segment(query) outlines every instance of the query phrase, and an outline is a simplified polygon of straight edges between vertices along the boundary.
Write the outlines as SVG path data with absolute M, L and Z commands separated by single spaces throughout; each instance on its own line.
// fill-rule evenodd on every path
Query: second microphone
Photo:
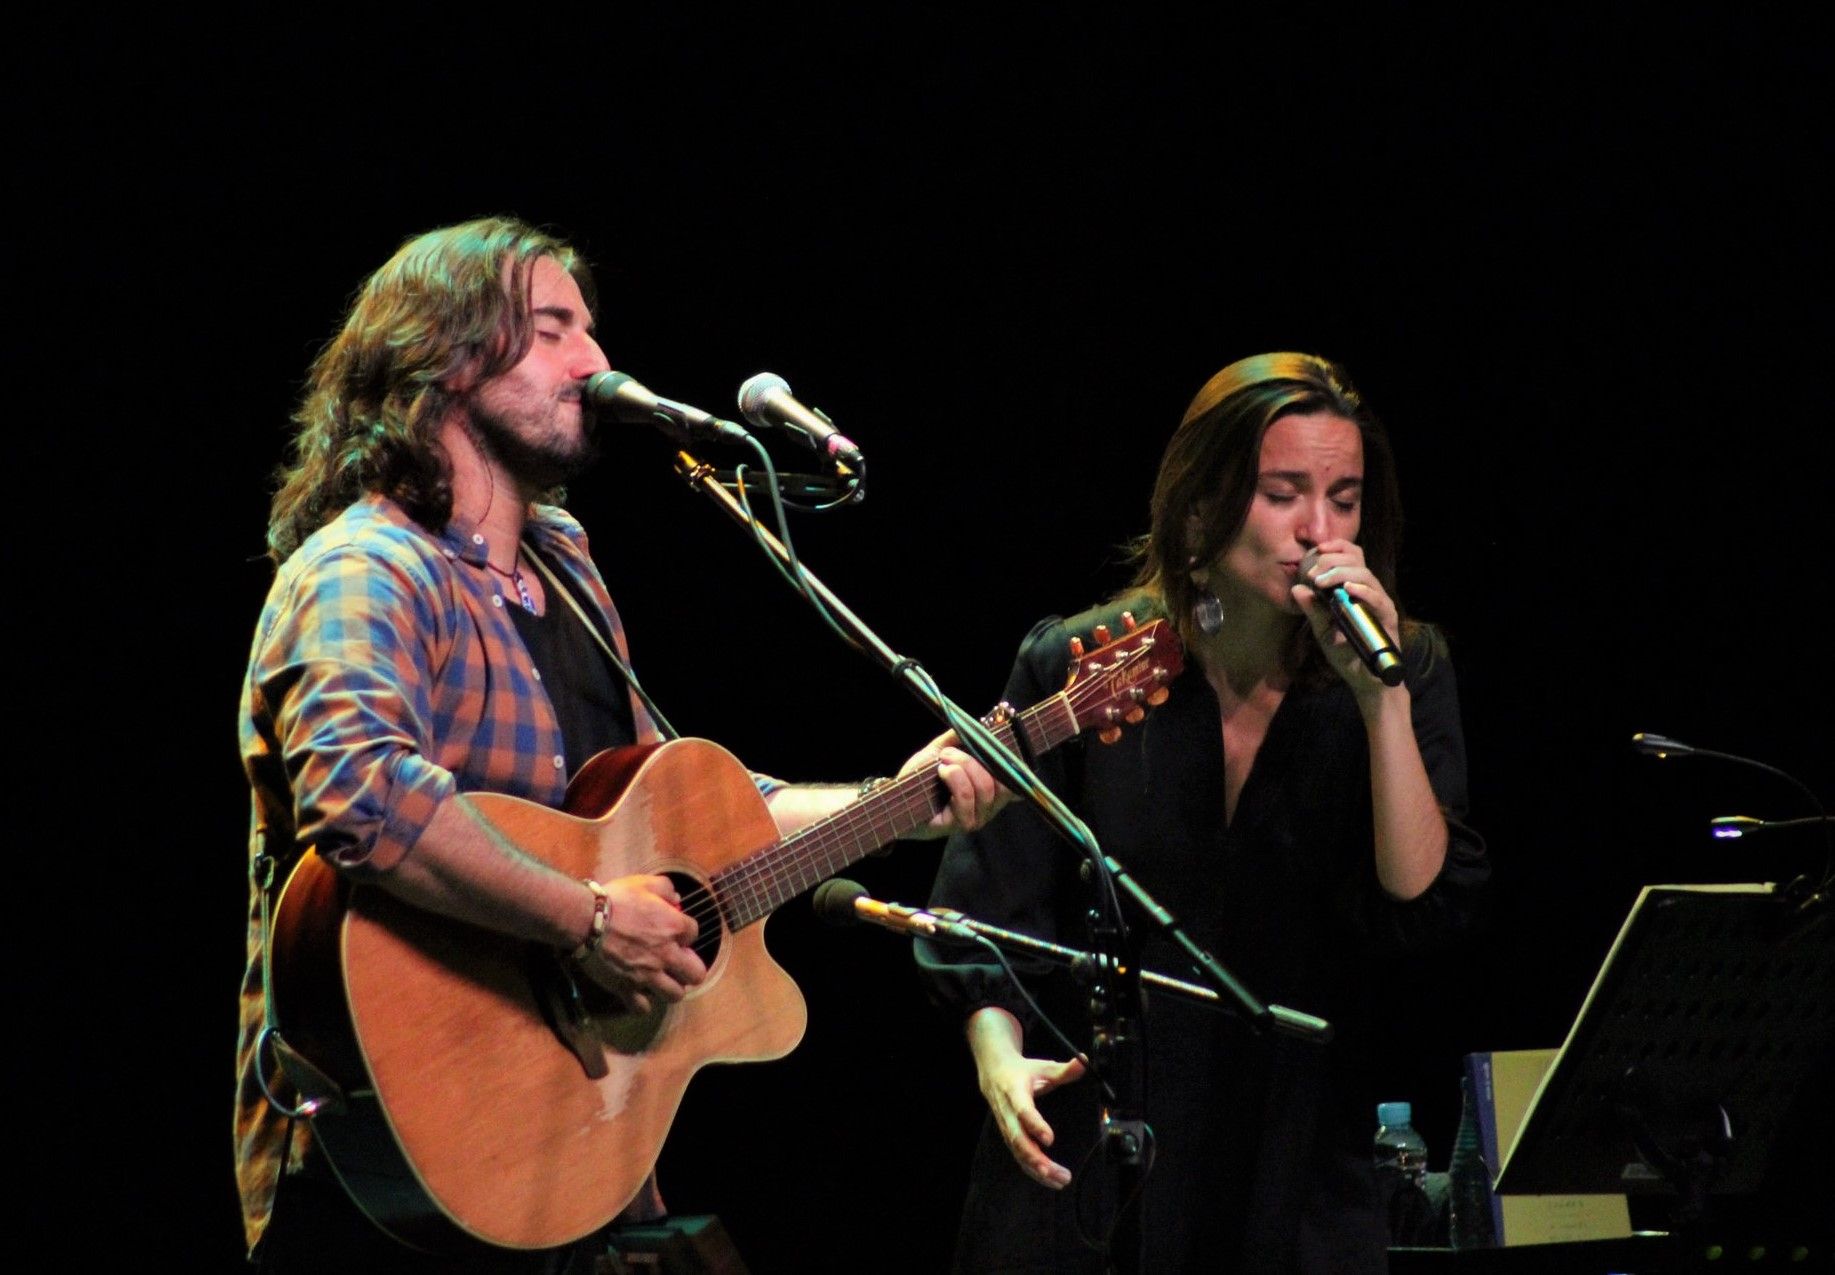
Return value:
M 859 473 L 865 469 L 865 459 L 857 445 L 839 432 L 823 413 L 804 404 L 795 397 L 785 379 L 771 372 L 760 372 L 743 383 L 738 394 L 738 407 L 743 417 L 757 427 L 785 431 L 798 437 L 814 451 Z

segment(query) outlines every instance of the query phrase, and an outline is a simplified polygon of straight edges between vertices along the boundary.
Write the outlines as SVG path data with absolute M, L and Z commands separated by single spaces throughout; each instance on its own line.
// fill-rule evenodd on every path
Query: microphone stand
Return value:
M 1033 771 L 974 716 L 949 699 L 917 661 L 896 653 L 815 576 L 720 483 L 715 469 L 685 450 L 677 450 L 673 466 L 690 487 L 704 494 L 750 534 L 813 603 L 825 609 L 844 636 L 893 675 L 956 734 L 960 746 L 1015 795 L 1025 798 L 1086 860 L 1082 871 L 1099 896 L 1092 927 L 1099 969 L 1110 974 L 1091 988 L 1092 1039 L 1098 1065 L 1107 1068 L 1116 1097 L 1103 1114 L 1104 1152 L 1117 1167 L 1120 1195 L 1115 1268 L 1128 1273 L 1141 1270 L 1140 1189 L 1146 1169 L 1145 1064 L 1140 972 L 1118 897 L 1123 893 L 1180 950 L 1223 1000 L 1233 1003 L 1259 1032 L 1278 1027 L 1323 1044 L 1331 1029 L 1320 1020 L 1283 1021 L 1183 931 L 1176 919 L 1099 846 L 1093 833 Z
M 891 911 L 907 918 L 908 925 L 914 929 L 927 920 L 939 923 L 923 930 L 923 936 L 933 942 L 966 945 L 992 944 L 1008 952 L 1028 956 L 1063 966 L 1082 981 L 1100 977 L 1107 970 L 1107 958 L 1097 950 L 1079 949 L 986 923 L 951 908 L 904 908 L 888 904 Z M 1139 973 L 1140 985 L 1220 1011 L 1229 1012 L 1237 1008 L 1213 988 L 1145 969 Z M 1328 1041 L 1334 1032 L 1330 1022 L 1288 1007 L 1269 1005 L 1274 1029 L 1285 1034 Z M 906 924 L 895 928 L 908 932 Z

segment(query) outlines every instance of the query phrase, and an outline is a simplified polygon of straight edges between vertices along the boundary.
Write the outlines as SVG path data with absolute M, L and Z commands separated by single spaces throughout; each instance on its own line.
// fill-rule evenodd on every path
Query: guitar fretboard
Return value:
M 709 884 L 728 928 L 736 930 L 763 918 L 785 902 L 895 840 L 921 828 L 947 806 L 947 790 L 931 770 L 920 770 L 895 780 L 787 838 L 734 863 L 712 876 Z M 1025 739 L 1025 752 L 1036 756 L 1078 735 L 1080 728 L 1070 692 L 1061 692 L 1021 713 L 1013 722 L 990 728 L 1002 743 L 1012 748 L 1016 725 Z

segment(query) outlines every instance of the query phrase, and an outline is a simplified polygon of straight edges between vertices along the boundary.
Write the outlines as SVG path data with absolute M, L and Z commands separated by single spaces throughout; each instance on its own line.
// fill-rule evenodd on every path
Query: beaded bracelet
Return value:
M 571 959 L 577 963 L 585 961 L 597 952 L 608 923 L 610 914 L 609 891 L 595 880 L 583 878 L 582 882 L 593 893 L 595 902 L 594 913 L 589 934 L 571 954 Z

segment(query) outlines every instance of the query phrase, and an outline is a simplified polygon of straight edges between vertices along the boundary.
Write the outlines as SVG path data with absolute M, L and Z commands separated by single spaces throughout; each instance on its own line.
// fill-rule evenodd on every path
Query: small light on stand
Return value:
M 1835 883 L 1835 823 L 1815 792 L 1795 776 L 1769 764 L 1738 755 L 1696 748 L 1661 735 L 1640 732 L 1632 736 L 1633 747 L 1641 754 L 1661 759 L 1672 757 L 1697 757 L 1734 763 L 1765 771 L 1787 781 L 1803 793 L 1817 813 L 1813 816 L 1781 820 L 1768 820 L 1745 816 L 1724 816 L 1711 819 L 1709 825 L 1712 837 L 1722 840 L 1738 839 L 1756 833 L 1821 825 L 1827 838 L 1829 854 L 1820 879 L 1814 881 L 1806 872 L 1786 884 L 1780 893 L 1801 917 L 1825 907 L 1835 895 L 1830 892 Z
M 1640 732 L 1631 737 L 1634 746 L 1640 753 L 1662 759 L 1672 756 L 1681 757 L 1690 756 L 1696 751 L 1693 747 L 1662 735 Z
M 1763 821 L 1753 817 L 1743 816 L 1723 816 L 1710 819 L 1709 825 L 1713 838 L 1726 840 L 1737 839 L 1745 835 L 1747 830 L 1761 825 Z

